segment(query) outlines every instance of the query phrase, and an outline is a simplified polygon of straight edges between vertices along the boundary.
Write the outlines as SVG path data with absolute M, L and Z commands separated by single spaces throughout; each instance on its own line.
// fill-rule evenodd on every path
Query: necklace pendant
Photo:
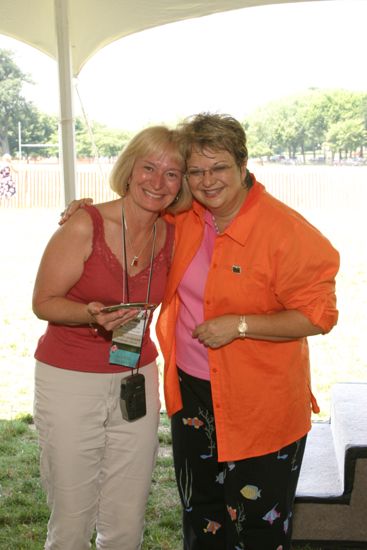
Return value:
M 130 266 L 133 267 L 137 266 L 138 264 L 138 256 L 134 255 L 134 256 L 131 262 Z
M 218 234 L 220 234 L 220 230 L 217 223 L 215 218 L 213 214 L 212 216 L 213 223 L 215 230 L 215 232 Z

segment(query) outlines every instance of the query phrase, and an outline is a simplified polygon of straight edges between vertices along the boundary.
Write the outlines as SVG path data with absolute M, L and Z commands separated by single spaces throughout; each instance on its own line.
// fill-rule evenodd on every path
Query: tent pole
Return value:
M 72 60 L 71 57 L 71 48 L 69 34 L 69 21 L 68 16 L 69 0 L 54 0 L 55 12 L 55 22 L 57 42 L 59 82 L 60 108 L 61 144 L 62 174 L 64 197 L 64 203 L 67 204 L 76 197 L 75 187 L 76 177 L 75 129 L 73 110 Z

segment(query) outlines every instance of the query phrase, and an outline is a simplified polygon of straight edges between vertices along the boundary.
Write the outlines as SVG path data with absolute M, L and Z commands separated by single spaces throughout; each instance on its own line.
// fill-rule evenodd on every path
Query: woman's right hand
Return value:
M 138 313 L 139 313 L 139 309 L 123 309 L 112 312 L 103 312 L 101 311 L 104 305 L 99 302 L 90 302 L 87 307 L 88 312 L 91 318 L 91 324 L 101 325 L 106 331 L 112 331 L 117 328 L 125 324 L 129 321 L 135 318 Z
M 89 205 L 93 204 L 93 199 L 91 198 L 81 198 L 83 199 L 74 200 L 66 206 L 65 210 L 60 214 L 60 216 L 59 225 L 63 225 L 77 210 L 85 205 Z

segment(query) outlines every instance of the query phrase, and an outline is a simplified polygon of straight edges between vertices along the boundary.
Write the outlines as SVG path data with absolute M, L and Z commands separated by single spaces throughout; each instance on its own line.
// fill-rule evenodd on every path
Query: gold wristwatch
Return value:
M 245 338 L 248 330 L 248 325 L 247 325 L 245 316 L 240 316 L 240 320 L 237 328 L 238 328 L 239 337 L 241 338 Z

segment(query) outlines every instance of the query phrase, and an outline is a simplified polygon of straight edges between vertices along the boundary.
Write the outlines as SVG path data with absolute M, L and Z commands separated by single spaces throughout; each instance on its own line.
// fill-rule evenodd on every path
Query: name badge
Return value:
M 122 326 L 113 331 L 112 340 L 109 356 L 109 363 L 117 365 L 131 368 L 135 368 L 138 363 L 141 354 L 142 342 L 145 328 L 148 322 L 151 312 L 148 310 L 144 310 L 139 312 L 137 316 Z

